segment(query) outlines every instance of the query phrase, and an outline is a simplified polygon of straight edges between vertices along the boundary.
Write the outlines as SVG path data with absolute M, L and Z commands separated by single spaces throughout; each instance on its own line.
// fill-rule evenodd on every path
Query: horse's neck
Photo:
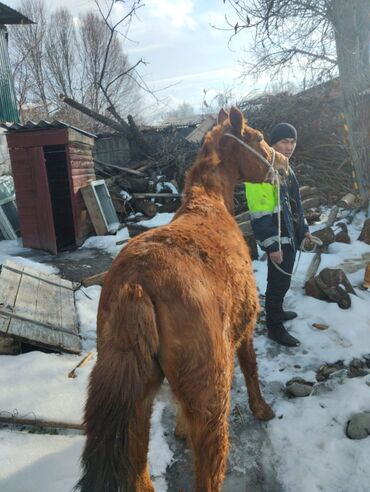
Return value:
M 211 212 L 212 206 L 219 208 L 225 207 L 232 215 L 234 210 L 233 201 L 233 194 L 236 181 L 236 173 L 230 172 L 230 169 L 226 169 L 221 162 L 216 165 L 209 165 L 205 162 L 199 161 L 189 173 L 185 186 L 185 196 L 184 205 L 187 209 L 199 207 L 203 209 L 205 204 L 209 204 Z

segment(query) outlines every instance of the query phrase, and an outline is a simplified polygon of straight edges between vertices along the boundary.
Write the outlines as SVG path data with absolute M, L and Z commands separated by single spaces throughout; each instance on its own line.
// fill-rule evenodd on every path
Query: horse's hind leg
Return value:
M 268 420 L 274 417 L 274 413 L 269 405 L 265 401 L 261 395 L 258 376 L 256 357 L 253 344 L 253 335 L 254 323 L 250 323 L 247 328 L 246 336 L 243 340 L 237 351 L 239 363 L 245 379 L 249 397 L 249 406 L 254 416 L 260 420 Z
M 135 418 L 130 421 L 128 432 L 130 436 L 128 453 L 129 459 L 129 464 L 132 475 L 130 482 L 133 488 L 124 492 L 154 492 L 154 487 L 150 478 L 149 469 L 147 459 L 149 441 L 150 423 L 153 401 L 160 382 L 156 381 L 151 388 L 144 399 L 136 403 L 135 414 Z
M 183 414 L 186 419 L 187 436 L 192 446 L 195 471 L 195 492 L 220 492 L 224 477 L 228 450 L 228 421 L 231 378 L 231 371 L 223 365 L 219 370 L 211 369 L 199 385 L 201 378 L 193 374 L 194 394 L 189 394 L 182 392 L 176 395 L 182 407 Z

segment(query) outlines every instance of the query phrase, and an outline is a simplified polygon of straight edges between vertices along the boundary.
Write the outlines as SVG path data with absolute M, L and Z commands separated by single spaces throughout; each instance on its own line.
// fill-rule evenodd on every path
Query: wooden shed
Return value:
M 93 229 L 80 189 L 96 179 L 92 154 L 95 136 L 84 131 L 58 121 L 51 122 L 42 121 L 37 124 L 30 122 L 23 125 L 17 124 L 2 124 L 8 130 L 7 139 L 14 182 L 23 246 L 50 251 L 55 254 L 62 249 L 79 246 Z

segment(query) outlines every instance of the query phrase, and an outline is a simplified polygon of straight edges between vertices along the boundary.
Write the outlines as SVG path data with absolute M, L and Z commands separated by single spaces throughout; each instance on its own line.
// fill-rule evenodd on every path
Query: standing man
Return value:
M 282 323 L 295 318 L 298 313 L 283 310 L 283 300 L 290 286 L 296 252 L 304 238 L 311 239 L 307 223 L 304 218 L 297 179 L 290 165 L 285 176 L 280 174 L 280 190 L 281 228 L 280 246 L 279 250 L 278 219 L 278 207 L 277 186 L 269 183 L 245 183 L 246 196 L 251 217 L 251 223 L 257 242 L 268 255 L 268 263 L 267 286 L 265 297 L 266 319 L 268 337 L 281 345 L 293 347 L 300 344 L 299 340 L 290 335 Z M 271 133 L 270 144 L 273 148 L 290 159 L 296 147 L 297 135 L 296 129 L 290 123 L 280 123 L 274 127 Z

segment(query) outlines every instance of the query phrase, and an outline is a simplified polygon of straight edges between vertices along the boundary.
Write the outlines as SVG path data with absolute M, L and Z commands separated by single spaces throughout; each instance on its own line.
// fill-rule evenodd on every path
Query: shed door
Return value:
M 9 148 L 16 193 L 16 199 L 18 207 L 23 243 L 24 247 L 30 247 L 44 249 L 56 253 L 57 249 L 51 202 L 50 196 L 43 149 L 42 147 L 32 147 L 27 149 L 21 148 Z

